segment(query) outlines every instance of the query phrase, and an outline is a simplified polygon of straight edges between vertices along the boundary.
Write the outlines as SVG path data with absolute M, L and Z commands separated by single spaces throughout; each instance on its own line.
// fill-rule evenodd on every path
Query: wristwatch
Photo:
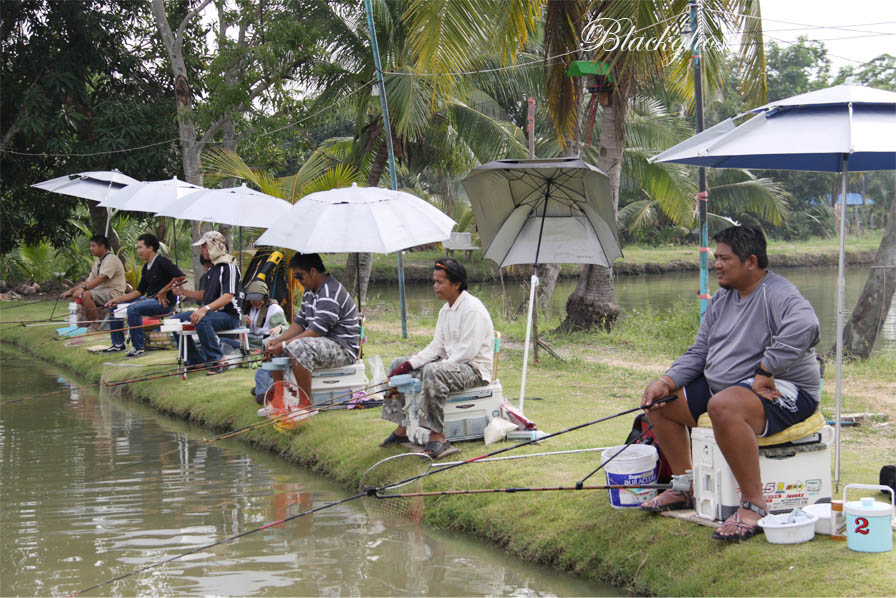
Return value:
M 88 290 L 86 285 L 84 284 L 81 285 L 82 290 Z
M 761 363 L 756 369 L 754 373 L 755 375 L 759 375 L 770 378 L 773 377 L 773 374 L 762 368 Z

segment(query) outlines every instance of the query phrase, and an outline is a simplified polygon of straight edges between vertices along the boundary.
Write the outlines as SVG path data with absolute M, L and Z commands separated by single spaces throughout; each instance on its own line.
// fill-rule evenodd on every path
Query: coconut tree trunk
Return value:
M 93 234 L 105 234 L 106 224 L 108 216 L 106 208 L 99 208 L 95 202 L 89 202 L 89 212 Z M 121 249 L 120 240 L 116 231 L 110 226 L 108 236 L 111 251 L 117 255 Z
M 612 268 L 589 264 L 583 267 L 576 288 L 567 300 L 566 307 L 567 316 L 560 328 L 566 330 L 581 330 L 599 327 L 608 330 L 612 328 L 618 316 L 620 309 L 615 299 Z M 626 107 L 622 94 L 614 94 L 611 98 L 609 105 L 603 108 L 598 165 L 608 176 L 615 217 L 618 207 L 621 169 L 624 146 L 624 122 Z
M 358 264 L 360 260 L 360 299 L 362 304 L 366 303 L 367 293 L 372 267 L 372 254 L 367 253 L 349 254 L 347 258 L 342 283 L 350 293 L 357 294 L 358 283 L 357 282 Z M 388 158 L 388 148 L 384 139 L 379 142 L 376 155 L 366 181 L 366 187 L 377 187 L 385 170 Z
M 865 359 L 871 355 L 889 311 L 896 288 L 896 199 L 891 204 L 887 226 L 868 278 L 850 319 L 844 327 L 843 344 L 844 355 Z

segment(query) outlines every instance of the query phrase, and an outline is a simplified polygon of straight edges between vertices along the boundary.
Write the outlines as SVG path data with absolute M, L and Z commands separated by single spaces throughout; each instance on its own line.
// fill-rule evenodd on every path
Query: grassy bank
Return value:
M 614 272 L 618 275 L 634 275 L 680 271 L 699 270 L 699 252 L 696 246 L 671 245 L 655 247 L 635 244 L 623 246 L 624 257 L 614 262 Z M 769 256 L 772 267 L 807 266 L 836 266 L 840 240 L 836 238 L 814 239 L 789 242 L 775 241 L 769 244 Z M 433 262 L 446 253 L 440 249 L 408 252 L 403 254 L 405 275 L 408 281 L 429 281 Z M 872 231 L 860 236 L 849 236 L 846 241 L 848 264 L 871 263 L 880 244 L 882 231 Z M 476 250 L 467 258 L 465 252 L 456 252 L 455 257 L 464 263 L 471 281 L 498 280 L 499 270 L 493 262 L 483 259 L 481 250 Z M 374 254 L 371 280 L 381 282 L 397 280 L 396 255 Z M 325 262 L 330 270 L 338 277 L 344 268 L 347 254 L 332 254 L 325 257 Z M 512 266 L 504 270 L 505 278 L 529 278 L 530 266 Z M 577 277 L 581 269 L 578 265 L 567 264 L 561 267 L 561 277 Z
M 798 546 L 772 546 L 760 536 L 741 545 L 723 546 L 710 539 L 710 529 L 671 519 L 610 509 L 605 492 L 468 496 L 427 499 L 425 524 L 465 531 L 489 540 L 517 555 L 576 573 L 588 579 L 608 581 L 639 593 L 670 595 L 892 595 L 896 582 L 896 554 L 861 554 L 823 537 Z M 541 365 L 528 370 L 526 413 L 549 433 L 637 405 L 642 387 L 688 344 L 697 320 L 682 306 L 667 312 L 648 311 L 622 317 L 617 331 L 548 339 L 566 360 L 562 363 L 543 355 Z M 374 462 L 400 451 L 377 448 L 392 426 L 380 419 L 378 410 L 324 413 L 288 436 L 267 428 L 244 435 L 244 439 L 334 478 L 354 493 L 362 473 Z M 185 382 L 173 377 L 129 386 L 130 395 L 162 410 L 223 431 L 257 422 L 254 403 L 248 395 L 252 372 L 241 368 L 219 376 L 193 375 Z M 596 453 L 468 465 L 427 479 L 424 489 L 481 488 L 526 485 L 571 485 L 596 466 Z M 35 328 L 10 327 L 0 331 L 0 339 L 69 368 L 94 381 L 134 375 L 134 369 L 103 366 L 104 362 L 124 362 L 123 355 L 101 356 L 53 340 L 53 327 Z M 896 353 L 879 353 L 867 362 L 846 364 L 843 384 L 845 412 L 870 411 L 896 416 Z M 843 430 L 843 482 L 876 483 L 878 468 L 896 453 L 896 426 L 876 422 Z M 400 339 L 396 310 L 378 307 L 369 315 L 367 356 L 380 355 L 384 360 L 419 349 L 429 341 L 437 310 L 409 321 L 410 339 Z M 546 441 L 542 446 L 521 448 L 520 453 L 614 445 L 623 442 L 633 418 L 627 416 Z M 519 397 L 522 324 L 497 322 L 505 337 L 499 373 L 507 398 Z M 46 317 L 51 307 L 36 306 L 4 311 L 4 319 Z M 150 364 L 173 361 L 173 351 L 147 353 L 139 362 L 149 371 L 164 369 Z M 487 452 L 481 442 L 459 443 L 464 459 Z M 833 375 L 827 377 L 822 407 L 826 414 L 832 413 Z M 5 408 L 36 408 L 49 397 Z

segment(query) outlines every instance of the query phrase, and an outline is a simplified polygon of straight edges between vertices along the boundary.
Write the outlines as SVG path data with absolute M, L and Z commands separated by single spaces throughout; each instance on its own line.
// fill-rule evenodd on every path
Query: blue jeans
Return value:
M 196 347 L 191 335 L 187 335 L 187 365 L 209 364 L 212 362 L 221 360 L 223 356 L 220 341 L 215 331 L 234 329 L 238 327 L 239 322 L 238 318 L 221 311 L 214 311 L 206 314 L 195 327 L 201 348 Z M 188 322 L 193 311 L 178 313 L 174 318 Z
M 263 396 L 274 382 L 274 379 L 270 372 L 259 367 L 256 371 L 254 376 L 255 382 L 255 392 L 256 396 L 261 395 Z
M 145 346 L 145 336 L 144 329 L 140 328 L 143 316 L 150 316 L 166 314 L 170 312 L 172 308 L 163 306 L 155 299 L 141 299 L 127 307 L 127 323 L 133 348 L 142 350 Z M 124 335 L 122 331 L 123 323 L 122 319 L 111 318 L 110 325 L 112 342 L 117 345 L 122 345 L 125 341 Z

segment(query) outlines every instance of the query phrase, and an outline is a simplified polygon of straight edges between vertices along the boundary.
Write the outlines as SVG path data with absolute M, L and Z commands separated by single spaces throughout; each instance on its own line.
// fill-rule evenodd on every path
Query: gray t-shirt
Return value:
M 794 285 L 778 274 L 768 271 L 762 282 L 748 297 L 741 298 L 737 290 L 721 289 L 712 297 L 694 343 L 685 354 L 675 361 L 666 373 L 678 386 L 685 386 L 703 373 L 713 394 L 752 377 L 760 362 L 778 379 L 791 381 L 818 401 L 820 397 L 820 371 L 814 348 L 820 340 L 819 322 L 811 304 L 801 295 Z
M 349 292 L 335 279 L 330 275 L 316 291 L 306 291 L 303 297 L 300 311 L 293 321 L 303 328 L 314 330 L 318 335 L 333 340 L 357 358 L 360 347 L 360 328 L 355 304 Z

